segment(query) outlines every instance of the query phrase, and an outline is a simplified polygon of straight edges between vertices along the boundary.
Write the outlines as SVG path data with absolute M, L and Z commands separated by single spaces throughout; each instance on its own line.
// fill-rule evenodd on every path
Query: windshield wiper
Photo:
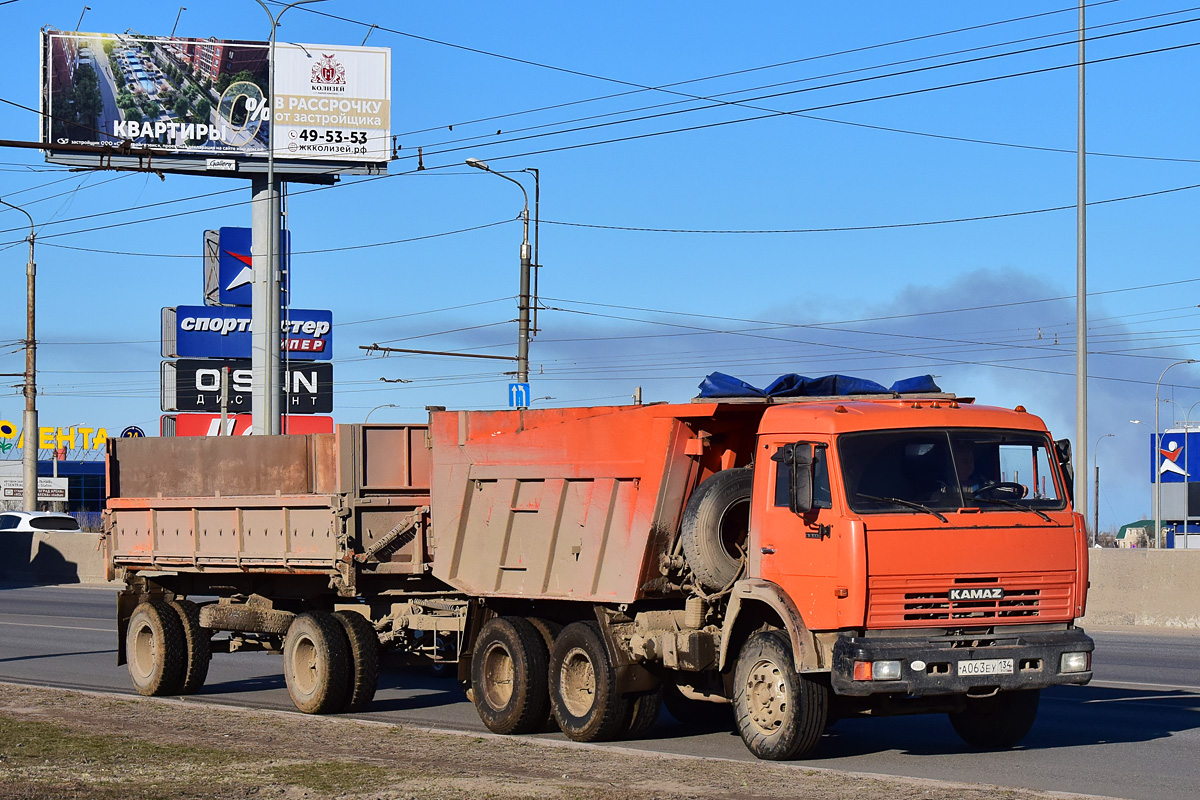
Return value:
M 1023 505 L 1013 500 L 997 498 L 989 498 L 979 497 L 972 495 L 971 499 L 977 502 L 989 503 L 1002 505 L 1020 510 L 1030 511 L 1036 514 L 1047 522 L 1054 522 L 1049 516 L 1040 510 L 1032 507 Z
M 943 522 L 948 524 L 948 520 L 944 515 L 929 507 L 915 502 L 893 497 L 882 497 L 858 492 L 855 496 L 867 499 L 890 503 L 919 510 L 933 515 Z

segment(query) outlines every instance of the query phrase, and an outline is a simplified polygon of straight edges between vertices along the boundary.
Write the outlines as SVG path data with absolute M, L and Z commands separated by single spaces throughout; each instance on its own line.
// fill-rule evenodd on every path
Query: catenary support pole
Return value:
M 1075 463 L 1082 468 L 1077 470 L 1081 475 L 1086 474 L 1088 431 L 1087 379 L 1088 375 L 1087 350 L 1086 222 L 1085 69 L 1085 0 L 1080 0 L 1078 14 L 1077 163 L 1077 239 L 1076 342 L 1076 445 Z M 1077 512 L 1087 518 L 1088 493 L 1085 480 L 1078 480 L 1074 488 L 1074 505 Z

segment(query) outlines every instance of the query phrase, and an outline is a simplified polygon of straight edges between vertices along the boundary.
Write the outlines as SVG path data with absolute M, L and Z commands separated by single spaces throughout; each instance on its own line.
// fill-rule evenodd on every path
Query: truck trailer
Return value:
M 1070 445 L 1052 440 L 1041 419 L 1023 409 L 989 408 L 944 392 L 806 398 L 727 398 L 686 403 L 499 411 L 429 410 L 427 424 L 338 425 L 334 434 L 257 437 L 109 439 L 104 547 L 114 575 L 125 581 L 117 603 L 119 654 L 140 694 L 193 693 L 203 684 L 212 652 L 263 650 L 281 653 L 287 688 L 298 710 L 311 713 L 362 711 L 374 696 L 381 651 L 452 666 L 487 728 L 506 735 L 542 731 L 552 720 L 573 741 L 597 741 L 643 736 L 662 707 L 682 722 L 729 720 L 756 757 L 779 760 L 805 756 L 833 721 L 847 716 L 946 713 L 960 737 L 972 748 L 1010 748 L 1031 730 L 1042 688 L 1090 681 L 1093 642 L 1075 622 L 1085 610 L 1089 566 L 1084 521 L 1071 509 Z

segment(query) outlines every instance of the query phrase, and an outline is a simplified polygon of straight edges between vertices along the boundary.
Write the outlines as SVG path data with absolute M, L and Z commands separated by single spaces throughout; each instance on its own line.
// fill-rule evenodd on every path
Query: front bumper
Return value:
M 987 634 L 939 635 L 920 637 L 876 637 L 840 636 L 833 648 L 832 687 L 837 695 L 860 696 L 887 694 L 915 696 L 989 692 L 993 690 L 1039 689 L 1057 685 L 1089 683 L 1093 671 L 1060 673 L 1061 654 L 1069 652 L 1093 652 L 1095 643 L 1079 628 L 1050 631 L 1001 631 Z M 900 661 L 900 677 L 895 680 L 854 680 L 854 662 Z M 1003 674 L 959 674 L 968 670 L 960 662 L 994 661 L 1012 659 L 1011 671 Z

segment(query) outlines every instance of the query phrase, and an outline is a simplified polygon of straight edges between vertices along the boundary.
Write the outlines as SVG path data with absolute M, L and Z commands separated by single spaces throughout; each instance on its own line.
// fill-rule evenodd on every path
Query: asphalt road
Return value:
M 998 753 L 972 753 L 965 748 L 943 716 L 842 720 L 830 729 L 811 758 L 796 764 L 853 771 L 1150 800 L 1196 797 L 1200 775 L 1200 634 L 1096 630 L 1095 681 L 1088 687 L 1065 687 L 1044 692 L 1038 723 L 1019 749 Z M 0 681 L 132 694 L 125 668 L 116 666 L 115 593 L 107 588 L 68 587 L 0 588 Z M 388 670 L 381 676 L 380 691 L 364 718 L 448 729 L 485 730 L 453 679 L 436 678 L 420 670 Z M 282 677 L 280 657 L 261 653 L 217 654 L 198 701 L 287 710 L 293 708 Z M 664 713 L 650 739 L 620 744 L 650 751 L 752 760 L 738 736 L 718 723 L 708 730 L 687 729 Z

